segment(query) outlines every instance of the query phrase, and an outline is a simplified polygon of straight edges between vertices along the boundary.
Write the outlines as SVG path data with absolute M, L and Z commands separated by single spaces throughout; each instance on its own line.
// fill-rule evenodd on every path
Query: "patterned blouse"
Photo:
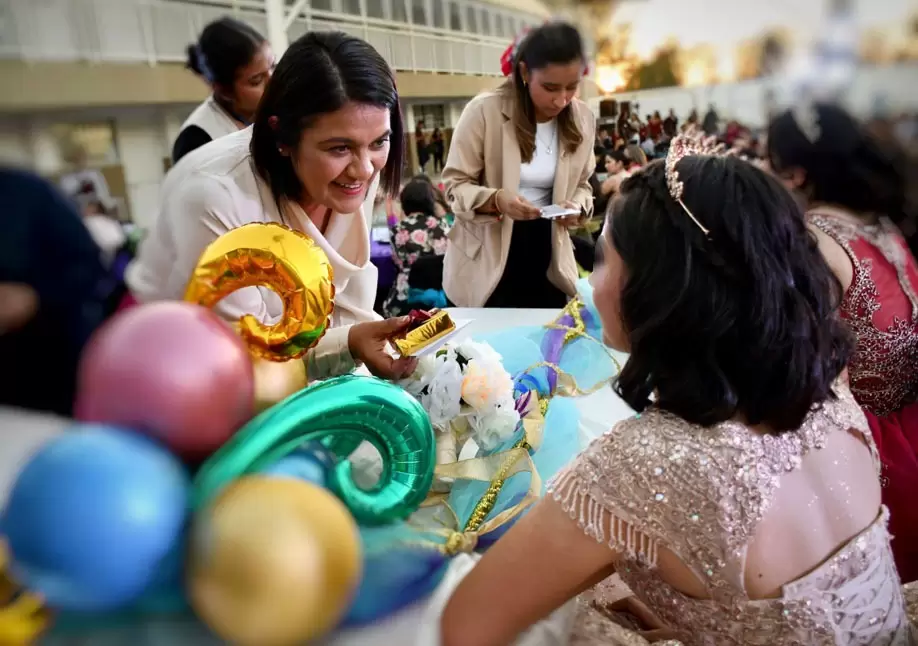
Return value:
M 418 258 L 427 255 L 443 256 L 446 252 L 447 236 L 449 229 L 448 218 L 422 213 L 412 213 L 404 216 L 390 227 L 393 258 L 398 271 L 395 281 L 383 306 L 383 312 L 386 317 L 393 317 L 407 314 L 413 308 L 409 303 L 409 276 L 411 267 Z

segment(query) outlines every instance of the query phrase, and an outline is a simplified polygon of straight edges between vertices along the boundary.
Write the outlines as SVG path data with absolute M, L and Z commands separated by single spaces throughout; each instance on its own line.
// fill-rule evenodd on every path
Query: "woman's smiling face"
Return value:
M 303 199 L 311 204 L 321 204 L 337 213 L 353 213 L 359 210 L 371 185 L 388 160 L 390 145 L 390 111 L 385 107 L 348 102 L 341 109 L 320 116 L 302 133 L 296 150 L 290 152 L 293 168 L 304 189 Z

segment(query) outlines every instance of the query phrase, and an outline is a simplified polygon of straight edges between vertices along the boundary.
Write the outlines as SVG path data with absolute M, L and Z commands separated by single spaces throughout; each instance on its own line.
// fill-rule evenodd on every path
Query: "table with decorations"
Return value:
M 420 628 L 432 620 L 427 605 L 457 556 L 483 553 L 543 494 L 545 483 L 590 441 L 633 413 L 609 387 L 626 357 L 604 346 L 589 284 L 581 280 L 578 296 L 562 310 L 455 309 L 419 314 L 415 328 L 392 342 L 396 351 L 420 357 L 416 373 L 396 384 L 355 373 L 307 385 L 305 354 L 321 337 L 335 298 L 327 259 L 308 237 L 273 225 L 258 224 L 230 231 L 205 250 L 183 302 L 144 304 L 115 317 L 88 343 L 80 368 L 73 420 L 0 408 L 0 534 L 5 539 L 0 590 L 0 643 L 90 646 L 133 644 L 372 645 L 417 643 Z M 256 284 L 271 287 L 284 299 L 286 318 L 271 327 L 245 317 L 230 328 L 209 309 L 229 292 Z

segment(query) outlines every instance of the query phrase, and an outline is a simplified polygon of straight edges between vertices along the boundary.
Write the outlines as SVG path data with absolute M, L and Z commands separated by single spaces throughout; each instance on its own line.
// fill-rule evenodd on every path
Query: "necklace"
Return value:
M 536 137 L 538 141 L 542 143 L 545 147 L 547 154 L 552 155 L 552 148 L 556 137 L 557 127 L 556 121 L 550 135 L 549 142 L 547 143 L 539 136 L 538 123 L 536 126 Z

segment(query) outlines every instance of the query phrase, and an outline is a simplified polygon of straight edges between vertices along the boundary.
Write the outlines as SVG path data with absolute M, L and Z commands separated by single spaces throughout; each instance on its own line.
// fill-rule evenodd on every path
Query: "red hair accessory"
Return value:
M 513 41 L 502 54 L 500 60 L 501 71 L 504 77 L 511 76 L 514 66 L 514 61 L 518 53 L 520 45 L 531 29 L 527 27 L 516 36 Z M 590 71 L 588 62 L 584 68 L 583 76 L 588 76 Z
M 269 127 L 273 130 L 277 130 L 279 121 L 277 116 L 273 115 L 268 118 L 268 123 Z
M 527 27 L 517 35 L 501 56 L 500 60 L 501 70 L 502 74 L 506 77 L 511 76 L 514 65 L 514 61 L 518 53 L 519 47 L 522 41 L 529 32 L 531 30 Z

